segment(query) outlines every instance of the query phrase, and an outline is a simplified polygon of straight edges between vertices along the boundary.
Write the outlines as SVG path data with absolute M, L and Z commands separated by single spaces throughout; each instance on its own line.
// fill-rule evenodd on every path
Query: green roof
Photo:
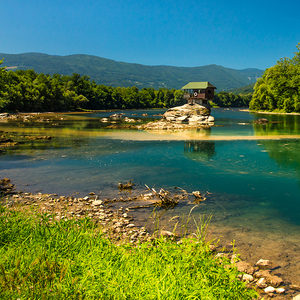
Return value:
M 217 88 L 208 82 L 189 82 L 189 83 L 181 88 L 182 89 L 205 89 L 209 87 L 216 89 Z

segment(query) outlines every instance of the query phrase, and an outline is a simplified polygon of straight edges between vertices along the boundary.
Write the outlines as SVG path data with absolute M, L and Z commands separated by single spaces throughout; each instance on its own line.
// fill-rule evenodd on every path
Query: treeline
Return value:
M 144 108 L 166 108 L 181 105 L 187 102 L 183 97 L 183 90 L 167 89 L 154 90 L 153 88 L 144 88 L 140 90 L 136 87 L 119 87 L 115 88 L 110 86 L 98 85 L 87 76 L 82 76 L 75 73 L 71 76 L 65 76 L 58 74 L 51 75 L 39 74 L 32 70 L 27 70 L 7 71 L 4 67 L 0 67 L 0 111 L 20 111 L 24 112 L 45 111 L 62 111 L 86 109 L 90 110 L 113 109 Z M 0 60 L 0 65 L 4 62 Z
M 255 85 L 254 90 L 253 98 L 250 104 L 250 109 L 258 111 L 267 111 L 296 112 L 300 113 L 300 43 L 295 47 L 299 50 L 292 59 L 288 58 L 281 59 L 276 65 L 266 70 L 261 79 L 259 79 Z
M 217 94 L 216 94 L 212 102 L 211 103 L 212 106 L 227 107 L 248 107 L 250 102 L 252 98 L 252 93 L 242 94 L 240 94 L 236 95 L 231 92 L 230 93 L 226 92 L 221 92 Z

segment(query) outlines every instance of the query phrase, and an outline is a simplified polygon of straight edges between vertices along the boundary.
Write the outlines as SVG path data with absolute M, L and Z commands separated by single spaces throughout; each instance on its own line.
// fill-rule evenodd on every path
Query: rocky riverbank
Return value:
M 107 238 L 117 243 L 129 243 L 136 244 L 146 241 L 154 241 L 158 236 L 162 236 L 167 239 L 173 239 L 174 242 L 181 243 L 182 236 L 175 233 L 175 231 L 161 230 L 157 230 L 153 232 L 148 231 L 146 227 L 135 224 L 135 220 L 132 215 L 134 210 L 149 206 L 154 206 L 165 208 L 174 206 L 180 201 L 186 199 L 187 195 L 186 191 L 179 192 L 175 198 L 169 192 L 162 189 L 158 191 L 149 188 L 146 193 L 138 195 L 119 195 L 111 199 L 101 197 L 101 192 L 97 195 L 91 191 L 86 197 L 63 196 L 59 196 L 55 194 L 51 194 L 16 192 L 14 186 L 9 179 L 5 178 L 0 181 L 0 190 L 3 195 L 2 202 L 8 209 L 17 210 L 21 210 L 25 213 L 39 213 L 46 214 L 52 222 L 61 222 L 67 219 L 74 218 L 78 219 L 89 217 L 101 227 Z M 231 261 L 237 267 L 240 272 L 239 279 L 247 282 L 249 287 L 254 288 L 260 293 L 261 297 L 274 297 L 277 299 L 297 299 L 300 290 L 300 286 L 295 284 L 286 284 L 281 277 L 276 275 L 276 270 L 281 267 L 274 262 L 264 259 L 260 259 L 257 263 L 253 265 L 238 259 L 232 243 L 228 243 L 225 247 L 218 244 L 211 244 L 210 248 L 216 257 L 224 257 Z M 198 191 L 191 193 L 199 204 L 206 198 Z M 119 184 L 119 189 L 128 188 L 132 188 L 133 184 L 126 185 L 126 184 Z M 190 235 L 191 242 L 197 242 L 193 234 Z

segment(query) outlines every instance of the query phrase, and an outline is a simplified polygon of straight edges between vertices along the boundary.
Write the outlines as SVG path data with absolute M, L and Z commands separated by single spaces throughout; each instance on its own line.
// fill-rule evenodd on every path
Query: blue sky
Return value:
M 31 52 L 38 52 L 55 55 L 88 54 L 125 62 L 149 65 L 165 65 L 189 67 L 215 64 L 235 69 L 254 68 L 264 69 L 273 65 L 282 57 L 292 57 L 300 40 L 300 0 L 275 1 L 263 0 L 242 1 L 228 0 L 224 1 L 168 0 L 111 0 L 101 1 L 81 0 L 51 0 L 0 0 L 0 52 L 12 54 Z

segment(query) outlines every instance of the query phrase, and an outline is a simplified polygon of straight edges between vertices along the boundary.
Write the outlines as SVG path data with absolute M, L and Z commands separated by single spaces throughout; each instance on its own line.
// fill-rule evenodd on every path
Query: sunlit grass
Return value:
M 1 208 L 0 223 L 0 299 L 7 299 L 210 299 L 252 299 L 255 295 L 255 291 L 246 289 L 244 283 L 237 280 L 238 271 L 234 268 L 224 268 L 228 261 L 217 259 L 211 253 L 206 243 L 193 243 L 191 239 L 183 239 L 181 244 L 160 238 L 152 242 L 140 244 L 136 246 L 129 244 L 118 246 L 105 238 L 96 225 L 88 219 L 51 222 L 48 215 L 30 215 Z M 201 228 L 199 232 L 202 241 L 204 232 Z

